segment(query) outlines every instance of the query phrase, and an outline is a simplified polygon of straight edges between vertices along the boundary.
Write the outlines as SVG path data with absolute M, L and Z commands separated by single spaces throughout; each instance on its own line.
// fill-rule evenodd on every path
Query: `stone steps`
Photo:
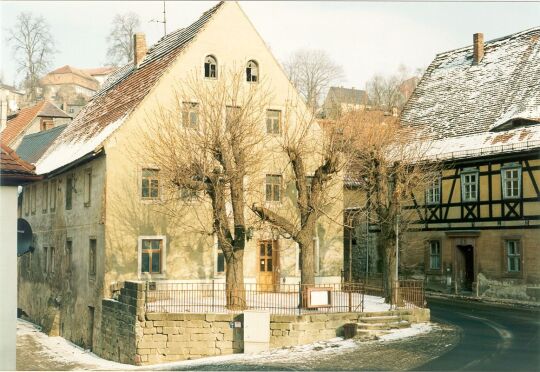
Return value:
M 357 322 L 353 325 L 356 327 L 356 338 L 363 340 L 371 340 L 376 339 L 382 335 L 390 332 L 390 330 L 397 329 L 407 328 L 411 326 L 408 318 L 411 316 L 412 312 L 409 310 L 393 310 L 391 311 L 387 311 L 364 313 L 359 317 Z

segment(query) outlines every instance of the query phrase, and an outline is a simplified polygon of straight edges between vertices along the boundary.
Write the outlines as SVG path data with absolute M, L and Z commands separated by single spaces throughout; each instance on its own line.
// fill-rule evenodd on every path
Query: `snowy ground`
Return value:
M 61 337 L 50 337 L 40 332 L 38 327 L 31 323 L 18 319 L 17 330 L 17 370 L 148 370 L 149 367 L 135 367 L 131 365 L 117 363 L 105 360 L 88 351 L 82 349 Z M 237 354 L 155 365 L 151 366 L 152 370 L 195 369 L 199 366 L 217 366 L 234 363 L 253 364 L 273 362 L 282 363 L 311 360 L 315 357 L 334 355 L 353 351 L 354 347 L 360 349 L 368 344 L 380 344 L 423 334 L 430 332 L 434 327 L 431 323 L 415 324 L 409 329 L 399 329 L 381 337 L 378 341 L 362 342 L 339 338 L 296 347 L 277 349 L 254 355 Z

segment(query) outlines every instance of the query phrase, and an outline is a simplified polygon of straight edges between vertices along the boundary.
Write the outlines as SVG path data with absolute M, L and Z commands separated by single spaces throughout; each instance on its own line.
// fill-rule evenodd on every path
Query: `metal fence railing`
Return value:
M 424 308 L 426 304 L 424 288 L 424 284 L 423 280 L 400 280 L 394 284 L 393 289 L 392 304 L 400 308 Z
M 291 315 L 350 312 L 362 312 L 364 308 L 364 285 L 355 283 L 347 285 L 337 284 L 319 284 L 315 285 L 285 284 L 274 285 L 244 284 L 243 290 L 227 291 L 225 283 L 194 283 L 147 282 L 145 293 L 145 306 L 146 312 L 184 313 L 237 312 L 250 309 L 252 310 L 263 309 L 273 314 Z M 231 298 L 233 294 L 237 306 L 232 307 L 227 305 L 227 297 Z
M 295 284 L 245 284 L 242 290 L 227 291 L 225 283 L 206 282 L 202 283 L 162 282 L 146 282 L 145 293 L 145 312 L 188 313 L 223 313 L 240 312 L 246 310 L 267 310 L 272 314 L 295 315 L 325 313 L 364 312 L 366 295 L 384 297 L 384 290 L 380 278 L 374 276 L 372 281 L 368 280 L 361 283 L 348 283 L 307 285 Z M 392 304 L 398 308 L 422 308 L 426 306 L 423 280 L 401 280 L 392 289 Z M 230 306 L 232 297 L 236 306 Z

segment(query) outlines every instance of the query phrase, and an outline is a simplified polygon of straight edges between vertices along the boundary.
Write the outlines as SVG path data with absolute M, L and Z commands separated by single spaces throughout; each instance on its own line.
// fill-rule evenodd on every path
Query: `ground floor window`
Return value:
M 439 270 L 441 267 L 441 245 L 439 240 L 432 240 L 430 241 L 429 242 L 429 254 L 430 252 L 429 261 L 429 268 L 432 270 Z
M 165 238 L 161 236 L 148 236 L 139 238 L 139 252 L 140 273 L 161 274 L 164 272 L 165 252 Z
M 511 273 L 517 273 L 521 272 L 521 249 L 519 240 L 505 240 L 505 249 L 507 264 L 507 271 Z

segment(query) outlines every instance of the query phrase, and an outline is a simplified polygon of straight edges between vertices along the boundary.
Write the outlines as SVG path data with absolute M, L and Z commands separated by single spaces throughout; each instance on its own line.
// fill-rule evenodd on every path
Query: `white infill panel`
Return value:
M 250 310 L 244 312 L 244 353 L 248 354 L 261 352 L 269 350 L 270 334 L 270 315 L 268 311 L 260 310 Z

